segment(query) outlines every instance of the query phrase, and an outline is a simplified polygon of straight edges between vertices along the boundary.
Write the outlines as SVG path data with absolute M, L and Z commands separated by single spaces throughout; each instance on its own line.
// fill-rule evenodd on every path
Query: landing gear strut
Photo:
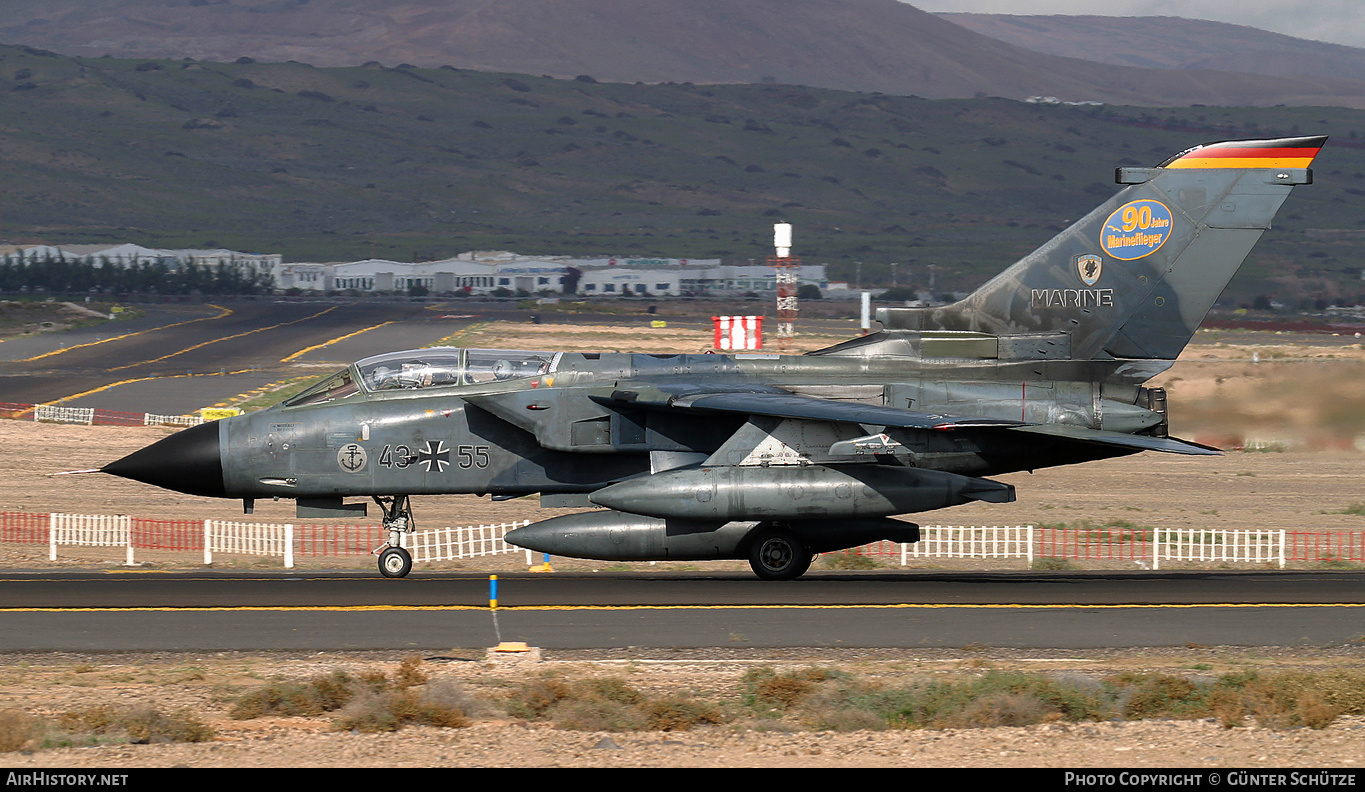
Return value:
M 387 535 L 386 543 L 375 551 L 379 554 L 378 566 L 380 572 L 384 577 L 395 578 L 405 577 L 411 571 L 412 563 L 411 555 L 401 545 L 402 534 L 411 532 L 416 528 L 408 496 L 401 495 L 390 497 L 372 496 L 383 513 L 381 524 Z

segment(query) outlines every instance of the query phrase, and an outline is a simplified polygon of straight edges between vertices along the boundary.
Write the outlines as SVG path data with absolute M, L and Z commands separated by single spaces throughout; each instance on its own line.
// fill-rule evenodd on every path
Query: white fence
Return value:
M 988 527 L 966 526 L 923 526 L 920 532 L 920 541 L 916 544 L 901 544 L 901 564 L 905 565 L 910 558 L 935 557 L 987 558 L 1025 558 L 1030 565 L 1034 557 L 1033 548 L 1033 526 L 996 526 Z
M 204 564 L 211 564 L 213 552 L 233 554 L 282 557 L 285 568 L 294 568 L 294 528 L 292 524 L 249 523 L 214 520 L 205 520 Z
M 154 425 L 196 426 L 206 422 L 202 417 L 195 415 L 167 415 L 146 413 L 144 416 L 144 424 L 149 426 Z
M 503 539 L 508 531 L 530 524 L 529 519 L 518 522 L 458 527 L 419 531 L 404 536 L 404 545 L 410 552 L 414 562 L 428 562 L 469 558 L 522 551 L 522 549 L 507 544 Z
M 402 544 L 413 556 L 415 563 L 478 557 L 515 552 L 529 552 L 506 543 L 503 538 L 510 530 L 530 524 L 528 520 L 518 522 L 426 530 L 402 535 Z M 214 553 L 280 557 L 285 568 L 293 568 L 296 543 L 295 525 L 289 524 L 253 523 L 204 519 L 202 539 L 203 559 L 206 565 L 213 563 Z M 134 548 L 130 517 L 123 515 L 83 515 L 49 514 L 50 560 L 56 561 L 58 545 L 83 546 L 125 546 L 126 565 L 134 565 Z
M 223 409 L 202 410 L 198 415 L 170 415 L 124 412 L 97 408 L 0 402 L 0 418 L 30 420 L 52 423 L 70 423 L 88 425 L 119 425 L 124 426 L 151 425 L 194 426 L 222 417 L 226 414 L 237 414 L 231 410 Z
M 33 414 L 34 421 L 43 422 L 72 423 L 88 425 L 94 424 L 94 408 L 84 408 L 53 406 L 40 406 L 35 406 Z
M 126 564 L 133 564 L 133 552 L 131 540 L 131 518 L 126 515 L 85 515 L 53 513 L 49 515 L 49 561 L 57 561 L 57 545 L 86 546 L 126 546 Z
M 936 558 L 1020 559 L 1030 566 L 1039 557 L 1121 560 L 1158 570 L 1163 562 L 1205 562 L 1285 565 L 1290 549 L 1286 530 L 1184 530 L 1154 529 L 1135 532 L 1133 541 L 1121 544 L 1126 555 L 1113 555 L 1112 547 L 1093 538 L 1094 530 L 1045 528 L 1030 526 L 922 526 L 920 542 L 913 544 L 877 543 L 859 548 L 854 552 L 886 558 L 898 558 L 903 567 L 913 559 Z M 433 529 L 403 535 L 403 545 L 418 563 L 469 558 L 524 551 L 505 542 L 506 533 L 531 521 Z M 203 563 L 211 565 L 214 553 L 282 557 L 285 568 L 293 568 L 296 541 L 294 525 L 204 520 L 203 525 Z M 131 519 L 125 515 L 81 515 L 49 514 L 50 559 L 56 561 L 58 545 L 125 546 L 128 565 L 134 564 Z M 1089 554 L 1093 549 L 1110 548 L 1107 555 Z
M 1028 526 L 921 526 L 919 543 L 899 545 L 901 565 L 906 565 L 910 559 L 931 557 L 948 558 L 1021 558 L 1029 565 L 1040 556 L 1082 559 L 1102 557 L 1086 555 L 1085 549 L 1099 544 L 1087 543 L 1083 536 L 1096 533 L 1096 529 L 1057 529 Z M 1152 569 L 1159 569 L 1163 561 L 1263 564 L 1272 563 L 1284 569 L 1289 551 L 1286 530 L 1267 530 L 1151 529 L 1150 541 L 1142 530 L 1139 537 L 1123 546 L 1142 552 L 1127 556 L 1104 555 L 1109 559 L 1124 559 L 1139 563 L 1149 563 Z M 1106 538 L 1105 547 L 1114 547 Z
M 1186 530 L 1173 530 L 1165 529 L 1156 531 L 1155 550 L 1153 554 L 1153 569 L 1159 569 L 1160 560 L 1241 563 L 1277 563 L 1281 569 L 1286 565 L 1286 530 L 1211 531 L 1194 529 Z

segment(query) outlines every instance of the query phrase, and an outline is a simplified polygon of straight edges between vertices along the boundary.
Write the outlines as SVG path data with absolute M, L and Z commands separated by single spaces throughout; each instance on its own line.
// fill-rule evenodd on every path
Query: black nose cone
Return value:
M 226 497 L 221 460 L 218 422 L 211 422 L 185 429 L 103 467 L 102 472 L 188 494 L 213 497 Z

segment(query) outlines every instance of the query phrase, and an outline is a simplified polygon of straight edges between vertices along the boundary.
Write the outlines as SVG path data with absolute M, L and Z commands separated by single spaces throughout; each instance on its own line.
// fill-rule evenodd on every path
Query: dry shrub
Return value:
M 1296 703 L 1297 717 L 1301 724 L 1312 729 L 1324 729 L 1333 723 L 1342 713 L 1340 709 L 1324 700 L 1317 694 L 1310 692 L 1300 697 Z
M 637 705 L 643 703 L 646 698 L 644 694 L 618 677 L 596 677 L 585 680 L 581 683 L 586 692 L 592 697 L 627 705 Z
M 762 682 L 755 687 L 754 694 L 757 700 L 763 704 L 782 711 L 789 711 L 802 703 L 814 691 L 815 685 L 812 681 L 791 675 L 780 675 Z
M 649 702 L 644 708 L 647 728 L 659 731 L 685 731 L 701 724 L 718 724 L 724 722 L 724 718 L 720 710 L 713 705 L 684 696 L 676 696 Z
M 1326 702 L 1338 708 L 1342 714 L 1365 715 L 1365 671 L 1353 669 L 1344 669 L 1319 673 L 1315 676 L 1319 684 L 1316 689 Z
M 213 729 L 201 721 L 189 709 L 180 709 L 167 714 L 162 713 L 158 710 L 149 707 L 132 710 L 122 725 L 132 742 L 142 743 L 168 741 L 173 742 L 205 742 L 213 739 L 215 735 Z
M 509 713 L 515 716 L 530 719 L 541 718 L 556 704 L 573 696 L 574 692 L 568 682 L 560 678 L 546 674 L 524 682 L 510 694 L 507 705 Z
M 864 706 L 880 714 L 890 724 L 900 727 L 971 727 L 987 725 L 999 725 L 1008 720 L 1034 723 L 1055 720 L 1077 721 L 1104 720 L 1112 716 L 1111 702 L 1098 687 L 1089 682 L 1026 672 L 1006 672 L 993 670 L 975 678 L 950 681 L 935 681 L 879 691 L 862 697 Z
M 344 671 L 338 670 L 325 675 L 316 676 L 310 679 L 308 684 L 312 689 L 311 694 L 318 708 L 319 713 L 332 711 L 343 707 L 354 697 L 357 686 L 357 682 Z
M 1243 693 L 1248 711 L 1254 718 L 1257 724 L 1265 728 L 1276 729 L 1288 729 L 1299 725 L 1297 715 L 1296 697 L 1283 692 L 1272 690 L 1263 685 L 1256 685 Z
M 1208 686 L 1201 686 L 1184 677 L 1164 674 L 1118 676 L 1114 681 L 1119 687 L 1128 687 L 1122 713 L 1125 718 L 1135 720 L 1166 717 L 1187 719 L 1207 715 L 1209 711 Z
M 1365 711 L 1365 675 L 1357 671 L 1335 671 L 1326 673 L 1284 672 L 1264 677 L 1253 672 L 1223 679 L 1220 688 L 1212 697 L 1212 710 L 1226 729 L 1244 726 L 1249 716 L 1261 727 L 1275 729 L 1306 727 L 1316 729 L 1326 728 L 1343 714 L 1360 714 Z
M 230 717 L 237 720 L 248 720 L 269 715 L 286 716 L 316 716 L 345 703 L 353 694 L 348 686 L 334 677 L 316 679 L 311 683 L 302 683 L 283 681 L 273 681 L 261 687 L 242 695 L 229 710 Z M 339 700 L 340 704 L 329 706 Z
M 32 747 L 42 732 L 43 724 L 39 718 L 17 710 L 2 710 L 0 714 L 0 753 L 4 753 L 17 751 Z
M 1303 726 L 1320 729 L 1330 725 L 1342 712 L 1342 708 L 1328 702 L 1332 692 L 1330 678 L 1301 672 L 1284 672 L 1267 677 L 1257 679 L 1244 687 L 1243 692 L 1248 710 L 1260 726 L 1273 729 L 1285 729 Z
M 428 683 L 422 688 L 421 695 L 422 699 L 428 706 L 457 711 L 467 717 L 472 717 L 484 708 L 482 703 L 461 684 L 448 679 L 438 679 Z
M 214 731 L 187 709 L 180 709 L 168 714 L 149 706 L 100 705 L 93 707 L 63 713 L 58 720 L 61 728 L 70 733 L 88 733 L 117 739 L 121 738 L 133 743 L 143 744 L 155 742 L 204 742 L 214 739 Z
M 427 677 L 418 658 L 411 658 L 400 665 L 396 681 L 391 682 L 383 671 L 368 670 L 355 677 L 341 669 L 313 677 L 304 682 L 276 680 L 243 695 L 235 702 L 229 713 L 234 719 L 243 720 L 269 715 L 286 716 L 315 716 L 341 709 L 362 693 L 379 694 L 394 688 L 404 689 L 425 683 Z
M 553 710 L 553 719 L 556 726 L 562 729 L 581 731 L 635 731 L 644 728 L 645 720 L 637 707 L 604 699 L 576 699 L 570 698 L 559 703 Z
M 1031 693 L 1015 693 L 995 692 L 974 700 L 958 710 L 942 717 L 936 724 L 948 728 L 988 728 L 1006 726 L 1026 726 L 1060 719 L 1060 713 Z
M 428 676 L 422 667 L 423 659 L 413 656 L 404 659 L 400 664 L 395 680 L 395 687 L 401 690 L 425 684 L 429 681 Z
M 819 683 L 845 676 L 831 670 L 817 667 L 797 670 L 779 674 L 769 667 L 761 667 L 747 671 L 742 680 L 749 705 L 760 712 L 774 710 L 785 712 L 793 710 L 804 704 L 816 691 Z
M 395 701 L 393 696 L 365 690 L 356 695 L 347 705 L 339 710 L 333 722 L 333 729 L 340 731 L 352 730 L 371 733 L 395 731 L 401 727 L 402 723 L 394 708 L 403 704 Z
M 1212 693 L 1209 700 L 1210 712 L 1219 722 L 1222 727 L 1226 729 L 1236 728 L 1245 725 L 1248 710 L 1244 695 L 1238 690 L 1227 688 L 1219 688 Z
M 354 730 L 364 732 L 394 732 L 405 725 L 424 725 L 448 728 L 462 728 L 470 724 L 469 717 L 474 708 L 473 702 L 457 684 L 446 680 L 438 680 L 422 688 L 414 687 L 381 693 L 363 689 L 344 707 L 339 711 L 333 725 L 336 730 Z
M 684 696 L 653 699 L 617 677 L 596 677 L 570 681 L 548 674 L 526 681 L 509 696 L 508 712 L 519 717 L 552 720 L 558 728 L 589 731 L 630 731 L 644 729 L 670 731 L 690 729 L 699 723 L 722 723 L 725 718 L 718 707 Z

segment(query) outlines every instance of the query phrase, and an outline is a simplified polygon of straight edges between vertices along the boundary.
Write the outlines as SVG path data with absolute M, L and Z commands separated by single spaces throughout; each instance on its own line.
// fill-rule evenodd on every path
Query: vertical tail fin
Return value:
M 1311 184 L 1310 164 L 1327 139 L 1325 136 L 1217 142 L 1195 147 L 1151 168 L 1119 168 L 1115 179 L 1127 187 L 1043 246 L 1001 273 L 961 302 L 935 309 L 881 309 L 879 317 L 889 329 L 977 331 L 998 335 L 1046 332 L 1069 332 L 1073 359 L 1129 358 L 1175 360 L 1296 184 Z

